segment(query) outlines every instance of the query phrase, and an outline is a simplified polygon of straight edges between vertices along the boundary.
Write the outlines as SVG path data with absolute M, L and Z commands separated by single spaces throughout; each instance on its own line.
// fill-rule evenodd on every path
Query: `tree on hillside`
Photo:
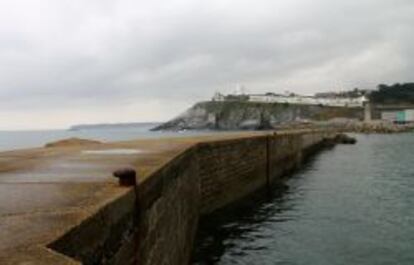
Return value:
M 403 84 L 397 83 L 390 86 L 383 84 L 378 85 L 378 89 L 374 91 L 370 94 L 370 100 L 375 103 L 384 104 L 414 104 L 414 83 L 405 83 Z

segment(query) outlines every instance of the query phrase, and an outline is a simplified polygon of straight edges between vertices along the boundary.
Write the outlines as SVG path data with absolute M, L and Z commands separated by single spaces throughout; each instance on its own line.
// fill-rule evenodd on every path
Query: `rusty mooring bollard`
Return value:
M 136 173 L 135 169 L 131 168 L 121 168 L 123 169 L 119 169 L 113 172 L 113 176 L 119 179 L 119 185 L 122 186 L 132 186 L 136 185 Z

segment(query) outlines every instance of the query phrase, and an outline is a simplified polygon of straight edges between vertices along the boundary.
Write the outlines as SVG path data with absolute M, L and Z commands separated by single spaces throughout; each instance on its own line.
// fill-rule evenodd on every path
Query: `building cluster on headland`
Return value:
M 277 103 L 286 104 L 309 105 L 313 105 L 334 107 L 357 108 L 366 108 L 366 114 L 371 111 L 371 106 L 369 98 L 367 95 L 370 92 L 361 90 L 355 90 L 351 92 L 333 92 L 317 93 L 314 95 L 303 95 L 292 93 L 287 91 L 283 93 L 265 92 L 267 93 L 246 93 L 242 86 L 238 86 L 234 92 L 229 94 L 223 94 L 217 91 L 211 100 L 217 102 L 231 101 L 263 103 Z M 378 119 L 384 121 L 401 124 L 408 123 L 414 123 L 414 107 L 406 108 L 399 106 L 395 106 L 393 107 L 388 107 L 381 110 Z M 371 120 L 371 117 L 365 116 L 365 120 Z
M 282 129 L 320 127 L 342 128 L 346 131 L 361 132 L 397 132 L 409 130 L 414 127 L 414 102 L 397 100 L 392 100 L 392 103 L 379 99 L 378 93 L 384 93 L 381 91 L 353 89 L 348 91 L 318 93 L 314 95 L 304 95 L 288 92 L 283 93 L 272 91 L 261 93 L 248 93 L 241 85 L 233 93 L 225 94 L 217 92 L 211 100 L 198 103 L 177 117 L 152 129 L 155 130 L 249 130 Z
M 301 95 L 293 93 L 287 92 L 280 94 L 270 92 L 259 94 L 254 94 L 246 93 L 241 89 L 239 88 L 233 93 L 225 95 L 218 92 L 213 96 L 212 101 L 245 101 L 261 103 L 281 103 L 292 104 L 315 105 L 338 107 L 363 107 L 368 101 L 367 97 L 362 93 L 358 94 L 354 96 L 339 96 L 339 94 L 335 94 L 323 93 L 312 95 Z

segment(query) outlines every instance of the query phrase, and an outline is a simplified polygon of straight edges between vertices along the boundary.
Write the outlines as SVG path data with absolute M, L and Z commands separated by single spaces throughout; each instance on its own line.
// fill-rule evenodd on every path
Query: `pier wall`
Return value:
M 267 165 L 266 156 L 267 136 L 250 138 L 201 143 L 198 147 L 197 158 L 199 165 L 200 188 L 201 192 L 200 208 L 201 214 L 207 214 L 217 209 L 250 193 L 266 184 L 266 175 Z
M 307 131 L 264 135 L 221 140 L 212 140 L 196 143 L 171 160 L 120 199 L 100 215 L 114 217 L 106 219 L 105 226 L 95 220 L 95 228 L 92 220 L 87 228 L 72 231 L 70 235 L 52 244 L 52 248 L 77 259 L 86 264 L 129 264 L 156 265 L 160 264 L 182 265 L 188 263 L 199 219 L 203 216 L 223 207 L 267 185 L 271 185 L 281 179 L 283 175 L 297 167 L 304 157 L 317 150 L 323 140 L 332 136 L 331 132 Z M 78 240 L 88 234 L 96 230 L 105 236 L 101 236 L 90 245 L 91 239 Z M 90 253 L 95 253 L 93 259 L 88 258 Z M 82 249 L 87 249 L 84 255 L 80 254 Z M 118 216 L 115 207 L 120 209 Z M 123 199 L 127 204 L 119 203 Z M 124 225 L 125 231 L 119 229 Z M 110 255 L 106 252 L 111 249 Z

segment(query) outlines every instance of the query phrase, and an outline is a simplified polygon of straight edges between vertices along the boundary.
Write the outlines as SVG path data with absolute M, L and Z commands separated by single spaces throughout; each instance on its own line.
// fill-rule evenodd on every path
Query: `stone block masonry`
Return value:
M 199 173 L 201 192 L 200 210 L 202 214 L 209 213 L 236 200 L 266 184 L 266 152 L 267 136 L 238 140 L 230 140 L 202 143 L 198 145 L 196 158 L 199 165 Z
M 137 234 L 138 244 L 136 255 L 136 264 L 186 264 L 190 255 L 200 213 L 200 183 L 198 175 L 199 162 L 194 159 L 195 149 L 191 148 L 180 155 L 151 177 L 148 181 L 143 183 L 139 190 L 140 214 Z
M 274 134 L 243 139 L 227 140 L 222 141 L 199 143 L 197 151 L 197 156 L 199 167 L 199 174 L 201 189 L 201 203 L 200 210 L 202 215 L 207 214 L 224 206 L 253 192 L 266 185 L 271 185 L 280 180 L 283 175 L 297 167 L 301 163 L 303 158 L 311 153 L 322 142 L 325 137 L 330 137 L 329 133 L 306 131 L 308 132 L 294 132 L 283 134 Z

